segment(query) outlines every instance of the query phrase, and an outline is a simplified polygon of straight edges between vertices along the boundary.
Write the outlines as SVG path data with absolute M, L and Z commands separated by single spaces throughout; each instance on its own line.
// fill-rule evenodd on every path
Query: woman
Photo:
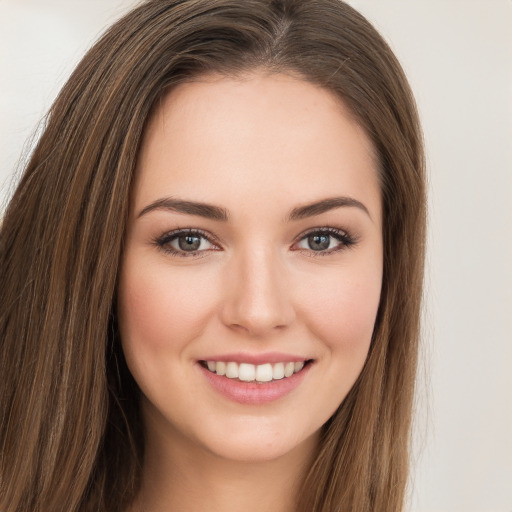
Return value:
M 424 168 L 421 136 L 414 103 L 403 72 L 386 44 L 362 16 L 339 0 L 148 1 L 116 23 L 86 55 L 53 105 L 45 130 L 7 210 L 1 232 L 1 421 L 0 509 L 4 511 L 93 510 L 115 511 L 265 509 L 280 511 L 401 511 L 408 468 L 408 441 L 418 341 L 425 216 Z

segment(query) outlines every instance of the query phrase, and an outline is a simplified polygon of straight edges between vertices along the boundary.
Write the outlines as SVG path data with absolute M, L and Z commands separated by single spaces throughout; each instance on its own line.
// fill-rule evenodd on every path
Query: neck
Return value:
M 307 440 L 291 452 L 272 460 L 245 461 L 229 460 L 208 451 L 191 440 L 182 438 L 169 443 L 149 435 L 146 444 L 142 487 L 131 512 L 217 512 L 254 512 L 264 510 L 271 512 L 296 512 L 296 499 L 306 472 L 311 463 L 318 441 L 316 436 Z

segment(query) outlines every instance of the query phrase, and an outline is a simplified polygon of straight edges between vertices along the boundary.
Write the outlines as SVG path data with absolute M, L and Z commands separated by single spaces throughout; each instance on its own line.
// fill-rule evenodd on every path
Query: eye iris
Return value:
M 308 244 L 311 249 L 317 251 L 328 249 L 330 244 L 330 236 L 323 234 L 313 234 L 308 237 Z
M 194 251 L 199 249 L 201 243 L 201 239 L 199 236 L 191 235 L 186 235 L 178 237 L 178 244 L 180 249 L 186 251 Z

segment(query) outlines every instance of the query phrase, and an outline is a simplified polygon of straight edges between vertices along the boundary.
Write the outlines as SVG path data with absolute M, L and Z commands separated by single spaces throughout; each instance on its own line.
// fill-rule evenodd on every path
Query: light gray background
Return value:
M 351 4 L 368 17 L 388 40 L 404 66 L 416 94 L 424 125 L 430 175 L 430 219 L 424 344 L 416 420 L 416 451 L 409 509 L 418 512 L 512 511 L 512 6 L 511 0 L 350 0 Z M 0 206 L 5 204 L 15 183 L 14 175 L 21 153 L 28 154 L 31 145 L 25 144 L 78 60 L 104 28 L 137 2 L 129 0 L 0 0 Z

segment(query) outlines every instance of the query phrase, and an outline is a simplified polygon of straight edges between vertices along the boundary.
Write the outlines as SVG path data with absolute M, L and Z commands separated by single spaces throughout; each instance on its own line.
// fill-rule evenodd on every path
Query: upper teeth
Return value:
M 243 363 L 215 361 L 207 361 L 207 365 L 209 370 L 218 374 L 218 375 L 225 376 L 231 379 L 237 379 L 248 382 L 252 381 L 263 382 L 268 382 L 288 377 L 301 370 L 304 366 L 304 362 L 281 362 L 273 364 L 267 363 L 259 365 L 255 365 L 247 363 Z

